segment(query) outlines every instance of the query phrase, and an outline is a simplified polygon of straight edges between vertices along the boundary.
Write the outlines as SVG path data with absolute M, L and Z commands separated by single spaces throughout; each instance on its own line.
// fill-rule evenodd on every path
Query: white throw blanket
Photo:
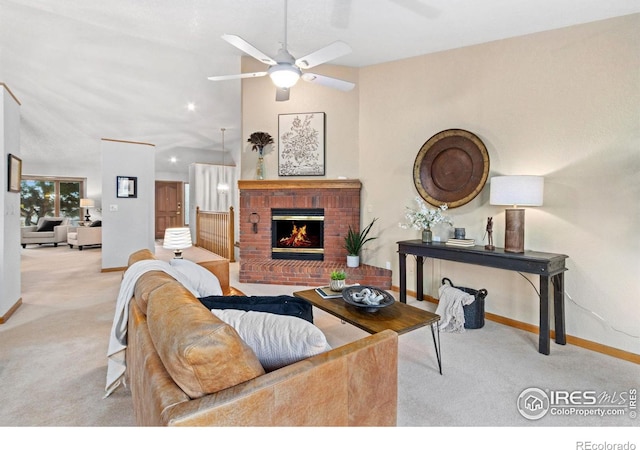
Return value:
M 444 283 L 439 289 L 439 303 L 436 312 L 441 318 L 439 325 L 440 331 L 451 332 L 464 332 L 464 323 L 465 323 L 463 306 L 470 304 L 475 300 L 475 296 Z
M 124 351 L 127 346 L 127 335 L 129 303 L 134 294 L 135 285 L 140 276 L 149 271 L 162 271 L 168 274 L 181 283 L 197 297 L 197 292 L 192 288 L 189 280 L 167 262 L 159 260 L 142 260 L 131 265 L 124 274 L 117 300 L 114 318 L 111 331 L 109 345 L 107 354 L 108 360 L 106 383 L 105 389 L 106 393 L 104 397 L 108 396 L 122 383 L 126 368 L 125 355 Z

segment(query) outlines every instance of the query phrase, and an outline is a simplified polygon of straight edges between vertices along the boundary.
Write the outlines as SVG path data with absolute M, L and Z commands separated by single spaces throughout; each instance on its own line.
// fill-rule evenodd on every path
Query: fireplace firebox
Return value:
M 305 260 L 324 260 L 324 209 L 318 208 L 311 209 L 272 209 L 272 259 Z

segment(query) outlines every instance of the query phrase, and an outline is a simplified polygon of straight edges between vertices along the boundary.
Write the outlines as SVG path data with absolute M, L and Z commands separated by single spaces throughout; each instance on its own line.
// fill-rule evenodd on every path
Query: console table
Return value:
M 400 301 L 406 304 L 406 255 L 416 255 L 416 296 L 418 300 L 423 300 L 423 259 L 427 257 L 432 258 L 539 275 L 540 279 L 539 338 L 539 352 L 546 355 L 550 354 L 550 320 L 549 316 L 550 292 L 553 291 L 555 331 L 555 342 L 562 345 L 566 344 L 564 305 L 564 282 L 565 262 L 567 255 L 528 251 L 521 253 L 510 253 L 499 247 L 494 250 L 486 250 L 483 246 L 463 247 L 448 245 L 440 242 L 424 243 L 420 240 L 397 241 L 398 246 L 400 277 Z

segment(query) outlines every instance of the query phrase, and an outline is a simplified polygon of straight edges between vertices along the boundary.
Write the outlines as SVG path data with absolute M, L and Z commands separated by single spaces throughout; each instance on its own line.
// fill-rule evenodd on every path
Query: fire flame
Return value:
M 312 245 L 311 241 L 307 238 L 306 225 L 299 228 L 294 224 L 292 232 L 289 237 L 282 238 L 278 241 L 281 245 L 289 247 L 308 247 Z

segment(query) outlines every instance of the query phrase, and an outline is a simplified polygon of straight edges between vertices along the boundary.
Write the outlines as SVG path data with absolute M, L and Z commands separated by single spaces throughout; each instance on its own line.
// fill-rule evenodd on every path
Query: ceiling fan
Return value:
M 296 59 L 290 54 L 287 48 L 287 0 L 284 0 L 284 41 L 275 58 L 271 58 L 237 35 L 223 34 L 222 39 L 261 62 L 270 66 L 266 71 L 228 75 L 207 77 L 209 80 L 216 81 L 257 77 L 269 75 L 276 86 L 276 101 L 289 101 L 290 88 L 294 86 L 300 78 L 308 82 L 344 91 L 349 91 L 355 87 L 354 83 L 339 79 L 317 74 L 301 71 L 314 67 L 350 53 L 351 49 L 349 45 L 340 41 L 336 41 L 303 57 Z

